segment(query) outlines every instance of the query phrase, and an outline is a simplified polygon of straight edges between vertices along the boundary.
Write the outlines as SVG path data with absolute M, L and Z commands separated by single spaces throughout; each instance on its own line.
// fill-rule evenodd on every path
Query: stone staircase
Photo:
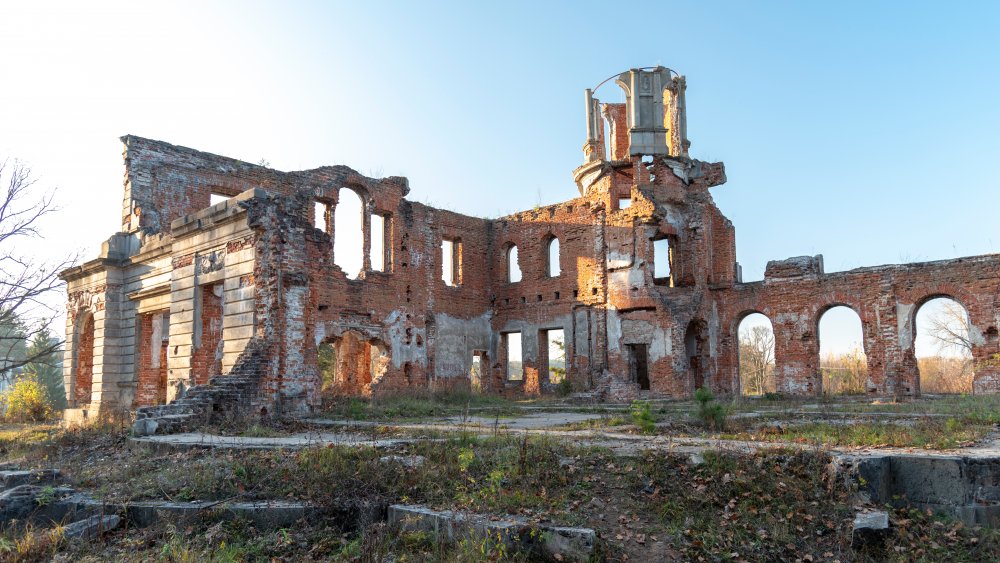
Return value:
M 136 413 L 136 419 L 133 425 L 133 434 L 139 436 L 180 432 L 206 424 L 227 414 L 238 414 L 246 411 L 256 390 L 255 379 L 230 375 L 211 378 L 208 384 L 191 387 L 182 397 L 169 404 L 139 408 Z
M 169 404 L 137 408 L 132 435 L 140 436 L 175 433 L 193 429 L 228 416 L 238 416 L 247 414 L 258 391 L 259 367 L 263 361 L 263 350 L 250 344 L 245 350 L 229 375 L 212 377 L 207 384 L 194 386 L 186 390 L 182 396 Z

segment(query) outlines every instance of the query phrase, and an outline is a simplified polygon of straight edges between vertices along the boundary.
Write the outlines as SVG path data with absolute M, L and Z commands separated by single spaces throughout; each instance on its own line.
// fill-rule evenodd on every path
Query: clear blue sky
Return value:
M 57 186 L 65 212 L 51 223 L 39 255 L 83 247 L 91 255 L 119 225 L 122 171 L 118 136 L 132 133 L 290 170 L 344 163 L 365 173 L 409 176 L 412 198 L 473 215 L 492 216 L 576 196 L 570 172 L 582 162 L 583 90 L 628 67 L 662 64 L 688 76 L 689 132 L 694 158 L 725 161 L 730 183 L 712 190 L 719 207 L 736 224 L 738 257 L 747 280 L 761 279 L 766 260 L 823 252 L 828 272 L 866 265 L 996 252 L 1000 249 L 1000 181 L 993 166 L 1000 151 L 1000 39 L 1000 3 L 842 2 L 631 2 L 627 4 L 564 2 L 133 2 L 11 2 L 0 5 L 0 56 L 4 69 L 0 99 L 0 153 L 29 161 L 43 186 Z M 604 87 L 602 98 L 616 102 L 616 89 Z

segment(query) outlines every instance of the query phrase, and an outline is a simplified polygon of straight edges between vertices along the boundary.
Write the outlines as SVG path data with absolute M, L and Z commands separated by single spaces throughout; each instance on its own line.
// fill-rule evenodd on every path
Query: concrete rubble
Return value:
M 110 515 L 104 516 L 98 515 L 94 515 L 67 525 L 63 527 L 63 535 L 67 538 L 93 539 L 118 527 L 121 522 L 121 518 L 116 515 Z
M 868 511 L 858 513 L 855 518 L 853 523 L 852 538 L 852 547 L 856 549 L 878 547 L 890 535 L 891 531 L 888 512 L 880 511 Z
M 573 528 L 531 523 L 524 519 L 512 517 L 500 518 L 447 510 L 439 511 L 416 505 L 391 505 L 388 509 L 388 523 L 404 531 L 423 531 L 432 533 L 443 541 L 454 542 L 467 538 L 482 538 L 487 536 L 508 546 L 539 551 L 544 557 L 567 561 L 588 561 L 593 553 L 597 540 L 595 532 L 588 528 Z

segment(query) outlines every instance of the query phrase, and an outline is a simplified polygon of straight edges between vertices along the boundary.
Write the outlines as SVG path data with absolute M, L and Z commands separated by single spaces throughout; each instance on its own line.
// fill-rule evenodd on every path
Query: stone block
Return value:
M 855 518 L 853 523 L 852 538 L 852 547 L 856 549 L 879 547 L 889 536 L 890 532 L 890 526 L 888 514 L 883 511 L 859 512 Z
M 74 522 L 63 527 L 63 535 L 67 538 L 94 539 L 117 528 L 121 522 L 121 518 L 116 515 L 94 515 L 79 521 Z

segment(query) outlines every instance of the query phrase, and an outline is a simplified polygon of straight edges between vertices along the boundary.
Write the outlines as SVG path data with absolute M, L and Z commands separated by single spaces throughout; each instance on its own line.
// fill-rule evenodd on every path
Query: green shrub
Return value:
M 644 433 L 648 434 L 653 432 L 655 427 L 650 405 L 648 401 L 633 400 L 631 404 L 630 411 L 633 423 Z
M 711 391 L 706 386 L 695 390 L 695 398 L 698 403 L 698 408 L 697 417 L 703 421 L 710 429 L 720 431 L 724 429 L 728 412 L 725 406 L 714 401 L 715 398 Z
M 569 396 L 573 391 L 573 387 L 568 377 L 564 375 L 563 377 L 556 386 L 556 394 L 561 397 Z
M 46 386 L 39 381 L 37 377 L 29 376 L 22 376 L 15 381 L 3 398 L 5 420 L 12 422 L 40 422 L 50 419 L 53 414 L 53 409 Z

